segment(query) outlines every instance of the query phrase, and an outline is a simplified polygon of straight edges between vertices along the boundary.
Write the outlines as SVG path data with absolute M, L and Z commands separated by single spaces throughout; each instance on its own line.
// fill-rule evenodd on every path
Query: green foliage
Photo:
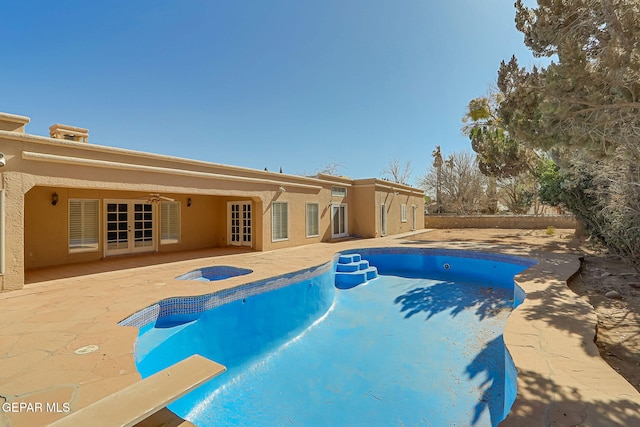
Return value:
M 637 41 L 640 34 L 640 2 L 625 0 L 545 0 L 536 8 L 528 8 L 519 0 L 516 3 L 516 26 L 525 36 L 525 42 L 536 56 L 554 57 L 554 61 L 548 67 L 529 71 L 520 68 L 515 58 L 501 65 L 498 78 L 498 87 L 505 97 L 500 106 L 500 114 L 513 137 L 545 149 L 558 145 L 571 146 L 590 151 L 592 156 L 611 155 L 618 147 L 627 145 L 638 138 L 636 130 L 640 122 L 640 53 Z
M 566 195 L 563 186 L 564 179 L 560 172 L 560 168 L 550 159 L 543 159 L 540 163 L 536 171 L 536 175 L 538 180 L 539 186 L 538 192 L 541 202 L 553 206 L 566 206 L 565 200 L 567 196 Z
M 535 151 L 511 137 L 502 120 L 498 115 L 498 108 L 504 97 L 501 92 L 491 92 L 488 96 L 474 99 L 469 102 L 467 113 L 463 119 L 466 124 L 462 130 L 470 139 L 472 148 L 476 153 L 478 170 L 484 175 L 491 178 L 487 190 L 488 203 L 486 211 L 492 213 L 497 212 L 499 198 L 509 211 L 519 214 L 528 212 L 534 202 L 537 190 L 537 186 L 532 177 L 540 157 Z
M 488 97 L 475 98 L 469 102 L 467 113 L 463 119 L 466 124 L 462 130 L 470 138 L 472 149 L 477 153 L 478 167 L 484 175 L 497 178 L 511 178 L 529 170 L 531 161 L 535 156 L 532 152 L 512 138 L 506 130 L 496 113 L 501 94 L 492 92 Z
M 536 56 L 553 58 L 547 67 L 528 70 L 520 67 L 515 57 L 500 66 L 497 85 L 502 97 L 496 113 L 510 137 L 526 144 L 529 148 L 555 151 L 554 162 L 543 162 L 535 171 L 539 180 L 541 200 L 550 204 L 563 206 L 575 214 L 592 236 L 603 242 L 611 251 L 638 263 L 640 258 L 640 167 L 640 75 L 640 2 L 627 0 L 539 0 L 536 8 L 526 8 L 521 0 L 516 1 L 516 26 L 524 35 L 524 41 Z
M 554 235 L 556 231 L 555 227 L 551 226 L 548 226 L 546 230 L 545 229 L 545 234 L 550 236 Z

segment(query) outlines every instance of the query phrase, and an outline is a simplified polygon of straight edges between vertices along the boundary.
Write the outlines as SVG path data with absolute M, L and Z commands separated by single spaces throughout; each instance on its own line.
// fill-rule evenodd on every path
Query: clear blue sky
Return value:
M 60 123 L 89 128 L 91 143 L 275 171 L 281 166 L 286 174 L 312 173 L 328 162 L 341 162 L 343 174 L 354 178 L 379 177 L 391 159 L 413 163 L 412 185 L 429 168 L 433 147 L 441 144 L 445 153 L 471 149 L 467 139 L 459 131 L 468 100 L 485 94 L 495 80 L 500 62 L 516 54 L 523 66 L 534 62 L 515 27 L 513 0 L 310 0 L 148 0 L 3 1 L 0 5 L 0 111 L 29 116 L 28 133 L 47 135 L 50 124 Z

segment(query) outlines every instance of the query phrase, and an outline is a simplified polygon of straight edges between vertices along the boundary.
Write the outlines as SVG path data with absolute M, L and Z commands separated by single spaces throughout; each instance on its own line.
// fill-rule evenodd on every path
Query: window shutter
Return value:
M 78 252 L 98 250 L 99 238 L 99 201 L 87 199 L 69 199 L 69 252 Z
M 306 221 L 306 231 L 307 237 L 311 236 L 315 236 L 319 234 L 319 225 L 318 221 L 319 211 L 319 205 L 314 203 L 307 204 Z
M 178 243 L 180 238 L 180 202 L 174 202 L 164 201 L 160 203 L 160 235 L 162 244 Z
M 69 205 L 69 249 L 72 250 L 80 246 L 82 239 L 82 200 L 70 200 Z
M 272 204 L 272 240 L 283 240 L 288 238 L 288 204 L 281 202 L 276 202 Z
M 96 249 L 98 249 L 99 219 L 98 221 L 99 213 L 99 207 L 98 200 L 85 200 L 83 206 L 84 206 L 83 219 L 83 243 Z

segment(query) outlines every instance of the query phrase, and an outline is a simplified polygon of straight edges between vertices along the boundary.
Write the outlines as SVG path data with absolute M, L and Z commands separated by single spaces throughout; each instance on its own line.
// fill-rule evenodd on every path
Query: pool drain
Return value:
M 445 270 L 449 270 L 451 267 L 449 263 L 444 263 L 443 267 Z
M 88 354 L 97 351 L 99 347 L 96 345 L 88 345 L 83 347 L 82 347 L 75 350 L 74 353 L 78 355 Z

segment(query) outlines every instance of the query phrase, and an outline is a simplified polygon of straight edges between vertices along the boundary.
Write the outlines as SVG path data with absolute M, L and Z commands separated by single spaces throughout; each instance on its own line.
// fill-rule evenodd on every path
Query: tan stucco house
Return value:
M 424 227 L 424 196 L 422 190 L 378 179 L 352 179 L 327 175 L 305 177 L 186 159 L 91 144 L 87 129 L 57 124 L 50 126 L 50 137 L 30 135 L 24 130 L 30 118 L 0 112 L 0 290 L 7 291 L 23 288 L 25 270 L 57 265 L 98 260 L 111 256 L 153 252 L 180 251 L 216 247 L 241 246 L 260 251 L 303 245 L 350 236 L 369 238 L 406 232 Z

